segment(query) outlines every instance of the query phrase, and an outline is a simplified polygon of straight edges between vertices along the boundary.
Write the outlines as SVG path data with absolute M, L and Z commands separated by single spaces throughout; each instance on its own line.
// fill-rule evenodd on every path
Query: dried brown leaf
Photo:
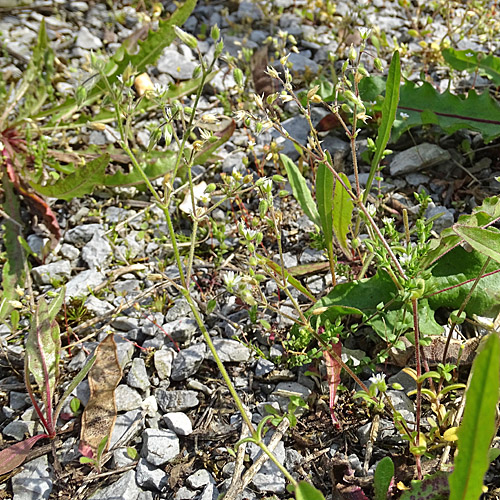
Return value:
M 122 377 L 122 372 L 118 361 L 116 345 L 113 334 L 109 334 L 98 346 L 96 352 L 96 360 L 89 373 L 90 398 L 82 417 L 80 451 L 87 457 L 89 448 L 92 452 L 92 458 L 96 458 L 98 446 L 104 438 L 108 437 L 107 449 L 116 418 L 115 390 Z
M 268 46 L 264 46 L 252 54 L 251 67 L 252 65 L 252 77 L 256 94 L 260 96 L 264 95 L 266 97 L 278 91 L 278 82 L 266 73 L 268 64 Z

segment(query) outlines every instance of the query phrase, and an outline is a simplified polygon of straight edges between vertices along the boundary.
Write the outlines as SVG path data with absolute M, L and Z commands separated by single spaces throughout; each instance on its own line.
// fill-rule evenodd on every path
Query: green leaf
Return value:
M 375 500 L 386 500 L 390 484 L 392 479 L 394 475 L 394 464 L 391 458 L 387 456 L 380 460 L 375 471 L 374 478 L 374 482 Z
M 395 51 L 392 58 L 389 70 L 386 87 L 386 92 L 382 107 L 382 120 L 378 129 L 378 133 L 376 141 L 376 150 L 372 161 L 369 176 L 366 184 L 366 188 L 363 197 L 364 204 L 367 201 L 373 180 L 379 168 L 379 165 L 391 135 L 391 131 L 396 115 L 399 99 L 399 93 L 401 77 L 401 72 L 399 52 Z
M 500 217 L 500 198 L 497 196 L 486 198 L 481 205 L 474 208 L 471 214 L 459 216 L 458 225 L 480 227 L 485 226 Z M 436 261 L 461 242 L 461 238 L 454 232 L 453 228 L 447 228 L 441 234 L 439 240 L 435 240 L 431 242 L 433 248 L 429 253 L 422 261 L 422 268 L 425 269 L 432 263 Z
M 458 454 L 455 461 L 454 470 L 449 479 L 450 489 L 450 500 L 478 500 L 482 493 L 483 478 L 489 466 L 489 451 L 492 440 L 496 432 L 496 412 L 498 400 L 499 385 L 500 341 L 495 333 L 489 336 L 483 348 L 474 361 L 469 388 L 466 393 L 466 403 L 463 420 L 458 432 Z
M 94 354 L 87 362 L 73 379 L 58 402 L 58 405 L 55 412 L 55 419 L 57 422 L 57 419 L 67 398 L 70 396 L 73 391 L 85 377 L 88 373 L 92 367 L 97 357 Z
M 286 170 L 288 179 L 290 183 L 295 198 L 298 202 L 304 212 L 312 222 L 321 227 L 321 220 L 314 200 L 305 179 L 293 161 L 284 154 L 280 154 L 281 160 Z
M 498 86 L 500 86 L 500 58 L 491 54 L 484 56 L 484 53 L 470 50 L 456 50 L 452 48 L 447 48 L 442 51 L 442 54 L 446 62 L 454 69 L 461 71 L 474 72 L 478 71 L 481 76 L 485 76 L 489 78 Z
M 400 89 L 399 115 L 394 122 L 393 131 L 393 141 L 397 140 L 403 132 L 415 126 L 424 125 L 430 122 L 437 123 L 446 133 L 451 134 L 461 129 L 467 129 L 480 132 L 487 144 L 500 136 L 500 104 L 487 93 L 477 94 L 475 90 L 470 90 L 467 95 L 453 95 L 447 90 L 440 95 L 429 82 L 424 82 L 418 88 L 414 82 L 407 81 Z M 422 113 L 427 110 L 433 113 L 432 119 Z
M 295 278 L 286 270 L 282 270 L 279 264 L 265 257 L 261 257 L 263 264 L 269 266 L 279 277 L 284 273 L 288 283 L 309 298 L 314 301 L 315 297 L 311 293 L 300 281 Z
M 333 191 L 335 178 L 332 172 L 325 163 L 320 163 L 317 169 L 316 176 L 316 193 L 317 209 L 321 223 L 321 226 L 326 243 L 329 260 L 332 262 L 334 258 L 333 247 L 333 206 L 334 198 Z
M 426 290 L 431 294 L 428 298 L 429 304 L 433 310 L 443 307 L 453 310 L 459 309 L 469 293 L 475 279 L 480 273 L 488 257 L 475 250 L 468 252 L 460 246 L 455 248 L 442 257 L 437 263 L 430 268 L 432 275 L 426 282 Z M 477 314 L 483 316 L 490 316 L 498 314 L 500 301 L 500 273 L 495 273 L 500 267 L 495 261 L 490 261 L 486 268 L 485 273 L 493 273 L 480 279 L 476 286 L 472 295 L 464 310 L 468 315 Z M 446 290 L 438 294 L 434 293 L 441 290 Z
M 323 494 L 317 489 L 309 483 L 305 481 L 300 481 L 295 490 L 295 496 L 296 500 L 325 500 Z
M 454 231 L 470 245 L 476 250 L 489 257 L 499 263 L 500 263 L 500 232 L 494 228 L 490 229 L 470 226 L 465 226 L 457 224 L 453 226 Z
M 34 183 L 30 183 L 31 187 L 39 193 L 45 196 L 66 200 L 70 200 L 74 198 L 78 198 L 91 193 L 95 187 L 102 185 L 105 178 L 105 170 L 109 163 L 110 159 L 110 155 L 106 154 L 76 168 L 75 172 L 64 177 L 60 177 L 54 184 L 44 186 Z
M 142 72 L 150 65 L 154 65 L 165 47 L 171 44 L 176 36 L 173 26 L 182 26 L 196 6 L 197 0 L 187 0 L 167 20 L 159 22 L 159 29 L 154 32 L 150 31 L 145 41 L 139 41 L 139 49 L 136 54 L 131 51 L 136 47 L 129 47 L 129 42 L 124 42 L 108 63 L 105 70 L 110 85 L 117 80 L 118 76 L 122 75 L 129 63 L 138 74 Z M 70 116 L 79 109 L 74 98 L 69 98 L 66 102 L 59 106 L 41 114 L 37 117 L 52 115 L 51 125 Z M 94 103 L 105 92 L 107 87 L 104 82 L 98 81 L 88 93 L 84 106 Z
M 32 374 L 40 390 L 47 414 L 51 403 L 59 371 L 59 363 L 61 347 L 61 341 L 59 333 L 59 327 L 56 321 L 52 318 L 47 304 L 43 296 L 39 301 L 34 316 L 26 344 L 25 373 L 26 380 L 29 380 L 29 373 Z
M 412 480 L 410 490 L 405 491 L 400 498 L 400 500 L 448 500 L 449 491 L 448 480 L 448 473 L 443 472 L 439 472 L 426 477 L 422 480 Z
M 353 207 L 353 203 L 351 198 L 340 182 L 341 181 L 337 180 L 335 186 L 333 201 L 333 228 L 338 241 L 345 252 L 349 251 L 347 240 L 347 236 L 351 222 Z M 349 190 L 351 186 L 347 177 L 344 173 L 338 173 Z
M 19 199 L 14 193 L 13 187 L 6 175 L 3 175 L 3 179 L 4 201 L 2 205 L 3 211 L 9 215 L 11 219 L 5 219 L 3 224 L 4 230 L 3 239 L 5 247 L 7 260 L 3 266 L 2 273 L 2 291 L 0 297 L 0 322 L 3 322 L 8 317 L 13 309 L 9 301 L 20 299 L 16 292 L 16 287 L 23 287 L 26 274 L 26 266 L 25 253 L 19 239 L 22 232 L 23 225 L 20 213 Z

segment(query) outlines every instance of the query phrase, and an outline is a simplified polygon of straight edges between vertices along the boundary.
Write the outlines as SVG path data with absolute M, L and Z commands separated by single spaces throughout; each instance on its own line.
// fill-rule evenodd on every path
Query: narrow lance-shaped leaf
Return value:
M 483 348 L 476 357 L 472 369 L 472 375 L 469 388 L 466 393 L 466 403 L 463 420 L 458 432 L 458 454 L 455 461 L 454 470 L 449 479 L 450 491 L 449 500 L 462 500 L 477 499 L 481 496 L 484 476 L 489 466 L 489 451 L 491 442 L 496 432 L 496 415 L 499 393 L 500 341 L 497 334 L 493 333 L 488 338 Z
M 497 230 L 470 226 L 456 225 L 452 229 L 473 248 L 483 254 L 500 263 L 500 232 Z
M 387 500 L 388 491 L 392 480 L 394 476 L 394 463 L 390 457 L 386 456 L 380 460 L 375 471 L 374 478 L 374 486 L 375 500 Z
M 115 390 L 122 376 L 121 368 L 118 361 L 116 345 L 112 333 L 100 343 L 96 351 L 96 360 L 89 373 L 90 398 L 82 417 L 81 440 L 79 447 L 80 452 L 89 458 L 96 458 L 98 448 L 103 439 L 111 436 L 116 418 Z
M 161 54 L 164 48 L 171 44 L 176 36 L 173 26 L 182 26 L 196 6 L 197 0 L 187 0 L 165 21 L 160 21 L 158 30 L 155 33 L 150 31 L 146 39 L 142 42 L 139 41 L 139 49 L 137 53 L 131 54 L 125 41 L 108 63 L 105 70 L 110 85 L 117 80 L 118 76 L 122 75 L 127 66 L 131 65 L 137 73 L 143 72 L 147 66 L 155 63 Z M 71 98 L 60 106 L 39 114 L 37 118 L 52 114 L 51 124 L 58 122 L 71 115 L 78 109 L 75 99 Z M 98 81 L 90 91 L 86 99 L 84 105 L 90 105 L 101 95 L 106 91 L 106 85 L 103 81 Z
M 31 372 L 41 392 L 48 419 L 48 424 L 52 425 L 51 416 L 51 407 L 54 390 L 59 371 L 59 364 L 61 344 L 59 332 L 59 327 L 56 321 L 50 317 L 48 306 L 43 296 L 39 301 L 34 317 L 31 329 L 29 333 L 26 345 L 26 357 L 25 370 L 27 370 L 25 375 L 27 379 Z
M 71 394 L 73 391 L 85 377 L 88 373 L 92 367 L 97 357 L 94 354 L 89 360 L 75 377 L 74 377 L 69 385 L 60 399 L 57 407 L 54 414 L 54 420 L 57 422 L 60 413 L 66 400 Z
M 340 375 L 342 367 L 335 357 L 326 349 L 323 352 L 323 356 L 325 360 L 330 395 L 329 400 L 329 406 L 331 418 L 333 423 L 337 429 L 340 429 L 340 423 L 335 415 L 334 410 L 336 402 L 336 397 L 338 385 L 340 384 Z M 341 357 L 342 351 L 342 346 L 339 338 L 339 340 L 335 343 L 330 341 L 330 349 L 339 357 Z
M 17 443 L 1 451 L 0 452 L 0 476 L 7 474 L 23 463 L 26 459 L 31 449 L 40 439 L 48 437 L 48 434 L 39 434 Z
M 4 196 L 3 209 L 5 213 L 9 214 L 10 219 L 4 219 L 4 232 L 3 239 L 7 255 L 7 259 L 2 270 L 2 290 L 0 298 L 0 322 L 4 321 L 9 315 L 13 308 L 9 301 L 17 299 L 16 286 L 23 286 L 26 274 L 25 269 L 25 253 L 19 241 L 18 236 L 20 236 L 22 227 L 19 209 L 19 199 L 14 193 L 12 184 L 6 176 L 3 176 L 3 184 Z
M 308 218 L 318 226 L 321 226 L 321 220 L 313 197 L 305 179 L 298 168 L 293 161 L 284 154 L 280 154 L 280 157 L 286 170 L 288 179 L 290 183 L 295 198 Z
M 324 236 L 330 261 L 332 262 L 334 257 L 333 252 L 333 213 L 334 199 L 333 192 L 335 179 L 333 173 L 325 163 L 320 163 L 317 169 L 316 176 L 316 192 L 317 208 L 321 222 L 321 226 Z
M 354 206 L 351 198 L 340 182 L 339 180 L 336 180 L 333 203 L 333 228 L 338 241 L 340 245 L 347 254 L 349 250 L 347 240 L 347 236 L 352 218 L 352 214 Z M 348 189 L 350 190 L 351 186 L 347 176 L 343 173 L 339 173 L 339 175 Z
M 366 203 L 371 187 L 372 183 L 377 171 L 385 149 L 389 141 L 393 124 L 395 119 L 399 100 L 399 93 L 401 77 L 401 73 L 399 52 L 395 51 L 392 58 L 389 70 L 386 87 L 386 92 L 382 108 L 382 120 L 378 130 L 376 142 L 376 150 L 372 161 L 369 175 L 363 197 L 364 204 Z

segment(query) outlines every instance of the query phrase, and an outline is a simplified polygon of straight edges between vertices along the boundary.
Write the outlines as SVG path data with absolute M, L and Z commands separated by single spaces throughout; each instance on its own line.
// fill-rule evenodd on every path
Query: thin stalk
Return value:
M 482 267 L 476 278 L 473 283 L 470 290 L 461 305 L 457 314 L 457 318 L 459 318 L 465 309 L 473 293 L 484 273 L 492 258 L 488 257 Z M 451 324 L 447 338 L 443 353 L 442 360 L 443 365 L 446 361 L 447 355 L 452 336 L 457 324 L 455 320 Z M 438 393 L 441 389 L 442 385 L 442 381 L 441 379 L 438 388 Z
M 283 474 L 292 485 L 296 488 L 298 487 L 298 483 L 288 471 L 276 458 L 263 441 L 260 441 L 255 443 L 261 448 L 263 452 L 267 454 L 268 456 Z
M 413 316 L 414 322 L 415 344 L 415 356 L 417 380 L 416 405 L 416 422 L 415 426 L 416 432 L 416 444 L 418 445 L 420 441 L 420 429 L 421 411 L 422 399 L 421 394 L 422 382 L 419 381 L 421 376 L 421 364 L 419 336 L 418 311 L 418 303 L 417 299 L 412 299 Z M 417 473 L 418 479 L 422 479 L 422 473 L 420 456 L 416 455 L 416 461 Z
M 214 358 L 218 368 L 232 396 L 237 407 L 251 434 L 255 434 L 255 430 L 251 421 L 247 414 L 243 405 L 219 356 L 217 352 L 210 336 L 195 304 L 188 290 L 186 289 L 182 290 L 182 292 L 189 305 L 202 334 Z

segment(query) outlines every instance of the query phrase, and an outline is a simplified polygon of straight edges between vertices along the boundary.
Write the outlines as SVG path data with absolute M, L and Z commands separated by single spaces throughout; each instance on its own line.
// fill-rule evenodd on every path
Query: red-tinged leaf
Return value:
M 46 202 L 41 197 L 34 193 L 27 190 L 20 179 L 16 172 L 11 158 L 6 149 L 2 151 L 4 158 L 4 163 L 6 167 L 8 177 L 17 192 L 23 196 L 31 211 L 43 219 L 52 236 L 51 241 L 51 248 L 54 249 L 61 237 L 61 231 L 56 216 Z
M 46 434 L 39 434 L 17 443 L 1 451 L 0 452 L 0 476 L 1 476 L 10 472 L 23 463 L 26 459 L 31 449 L 40 439 L 50 437 Z
M 351 485 L 345 486 L 341 485 L 338 489 L 342 496 L 343 500 L 369 500 L 368 498 L 360 487 L 356 485 Z
M 91 459 L 94 458 L 94 453 L 91 446 L 90 446 L 82 441 L 80 441 L 78 448 L 78 450 L 81 454 L 83 456 Z
M 334 413 L 334 409 L 336 401 L 336 396 L 337 388 L 340 382 L 341 365 L 329 351 L 325 350 L 323 354 L 326 364 L 328 381 L 330 392 L 329 407 L 332 420 L 333 423 L 337 429 L 341 428 L 340 422 L 339 422 Z M 340 340 L 335 343 L 331 342 L 330 345 L 331 350 L 339 357 L 341 357 L 342 346 Z
M 325 116 L 320 120 L 316 126 L 316 130 L 319 132 L 325 132 L 331 130 L 340 126 L 340 122 L 335 114 L 331 113 Z

